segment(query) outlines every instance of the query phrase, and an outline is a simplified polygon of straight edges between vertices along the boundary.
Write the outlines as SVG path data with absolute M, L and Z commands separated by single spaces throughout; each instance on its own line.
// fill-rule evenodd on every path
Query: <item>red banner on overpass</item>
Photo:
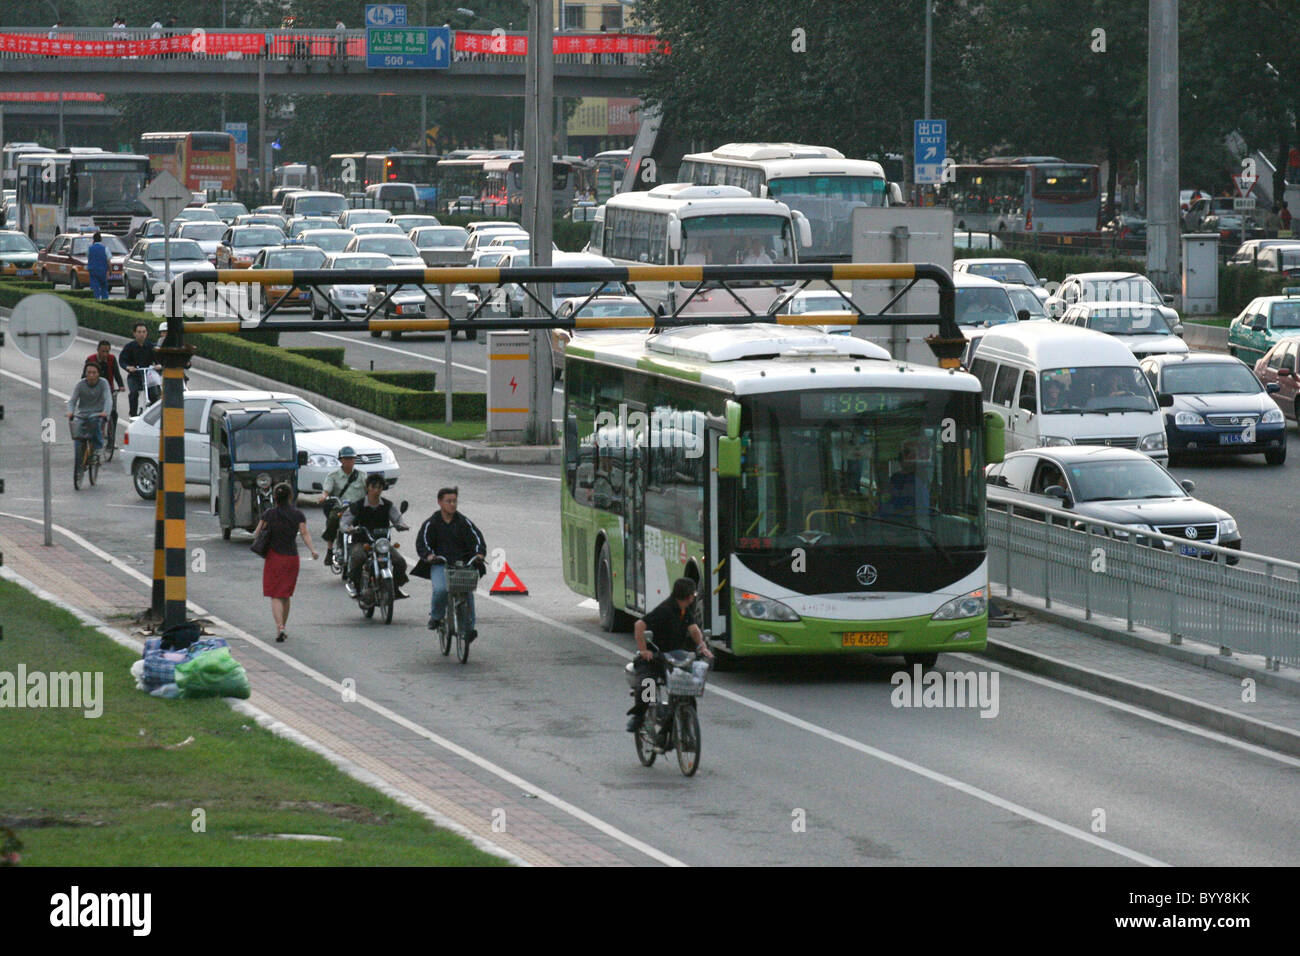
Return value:
M 43 103 L 64 101 L 62 102 L 91 102 L 100 103 L 105 102 L 106 98 L 105 94 L 92 92 L 66 92 L 61 94 L 57 92 L 5 92 L 0 94 L 0 102 L 38 102 Z
M 660 45 L 659 39 L 653 35 L 633 34 L 611 34 L 607 35 L 558 35 L 553 38 L 553 51 L 556 55 L 569 54 L 611 54 L 620 53 L 643 54 L 655 51 Z M 457 31 L 455 35 L 454 50 L 461 52 L 514 56 L 526 56 L 528 51 L 528 37 L 524 35 L 481 33 Z
M 209 32 L 197 29 L 191 32 L 165 37 L 134 40 L 84 40 L 43 37 L 32 34 L 0 33 L 0 53 L 13 53 L 46 56 L 75 57 L 140 57 L 182 53 L 224 56 L 229 53 L 259 54 L 265 46 L 265 36 L 253 33 Z

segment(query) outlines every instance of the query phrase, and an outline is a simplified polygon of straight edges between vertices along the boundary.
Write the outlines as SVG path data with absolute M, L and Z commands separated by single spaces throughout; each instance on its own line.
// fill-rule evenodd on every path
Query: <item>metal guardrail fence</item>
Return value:
M 988 511 L 990 579 L 1012 597 L 1016 592 L 1083 609 L 1087 618 L 1100 614 L 1126 621 L 1129 631 L 1139 625 L 1167 634 L 1175 645 L 1185 637 L 1233 651 L 1262 655 L 1273 670 L 1282 662 L 1300 667 L 1300 564 L 1197 542 L 1195 550 L 1213 555 L 1213 559 L 1179 553 L 1180 546 L 1192 546 L 1188 540 L 1152 532 L 1134 533 L 1133 527 L 1080 516 L 1073 512 L 1015 503 L 1015 514 L 991 506 Z

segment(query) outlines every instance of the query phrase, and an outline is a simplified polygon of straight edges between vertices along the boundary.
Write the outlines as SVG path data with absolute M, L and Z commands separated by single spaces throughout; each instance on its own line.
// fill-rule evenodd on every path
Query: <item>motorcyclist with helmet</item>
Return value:
M 341 518 L 348 506 L 365 496 L 366 475 L 355 468 L 356 452 L 351 446 L 343 446 L 338 453 L 340 468 L 331 473 L 324 482 L 320 503 L 324 506 L 330 498 L 336 499 L 336 504 L 330 508 L 323 537 L 327 544 L 325 564 L 329 565 L 333 556 L 333 546 L 336 539 Z

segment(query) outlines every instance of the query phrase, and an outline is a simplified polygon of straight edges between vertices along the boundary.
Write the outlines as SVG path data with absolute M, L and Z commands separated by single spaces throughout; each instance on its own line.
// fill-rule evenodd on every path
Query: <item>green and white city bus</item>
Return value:
M 966 372 L 901 363 L 867 340 L 776 324 L 677 327 L 655 334 L 610 331 L 574 337 L 566 351 L 562 548 L 565 580 L 575 592 L 597 598 L 605 630 L 623 629 L 666 597 L 676 577 L 691 576 L 700 582 L 702 626 L 715 646 L 741 656 L 858 653 L 901 655 L 929 664 L 940 651 L 979 650 L 986 643 L 988 579 L 983 468 L 986 444 L 1000 455 L 999 420 L 985 425 L 979 382 Z

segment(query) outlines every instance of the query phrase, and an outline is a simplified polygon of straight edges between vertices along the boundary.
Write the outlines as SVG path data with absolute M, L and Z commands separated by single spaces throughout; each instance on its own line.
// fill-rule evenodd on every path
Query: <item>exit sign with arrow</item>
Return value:
M 410 69 L 446 69 L 450 68 L 451 30 L 445 27 L 390 27 L 367 29 L 366 64 L 369 69 L 405 68 Z

